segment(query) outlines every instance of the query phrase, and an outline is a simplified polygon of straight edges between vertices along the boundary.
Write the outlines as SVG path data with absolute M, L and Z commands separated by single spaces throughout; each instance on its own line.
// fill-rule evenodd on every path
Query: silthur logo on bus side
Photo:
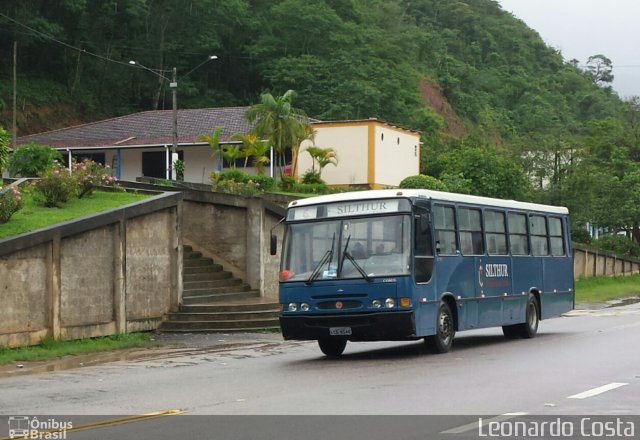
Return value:
M 484 287 L 486 283 L 488 288 L 493 288 L 508 287 L 508 280 L 498 280 L 501 278 L 509 278 L 509 268 L 507 264 L 501 263 L 499 264 L 487 264 L 483 266 L 482 263 L 478 268 L 478 282 L 480 287 Z
M 509 277 L 508 270 L 508 264 L 486 264 L 485 269 L 485 276 L 488 278 L 496 278 Z

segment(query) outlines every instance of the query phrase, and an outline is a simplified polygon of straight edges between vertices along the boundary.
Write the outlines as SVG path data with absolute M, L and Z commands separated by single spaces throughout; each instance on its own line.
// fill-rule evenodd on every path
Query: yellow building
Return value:
M 338 166 L 328 165 L 322 171 L 322 179 L 329 185 L 349 185 L 368 186 L 373 189 L 380 189 L 386 187 L 397 187 L 404 178 L 419 174 L 420 166 L 420 132 L 393 125 L 377 119 L 372 118 L 367 120 L 336 121 L 328 122 L 313 122 L 312 126 L 315 132 L 314 145 L 323 148 L 332 148 L 337 152 Z M 312 158 L 305 150 L 312 142 L 306 141 L 301 145 L 296 173 L 301 176 L 312 167 Z

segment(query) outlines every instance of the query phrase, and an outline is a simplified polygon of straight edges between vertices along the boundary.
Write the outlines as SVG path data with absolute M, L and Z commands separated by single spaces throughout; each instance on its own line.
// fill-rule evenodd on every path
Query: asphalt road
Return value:
M 341 359 L 326 359 L 313 342 L 282 342 L 276 334 L 233 347 L 210 350 L 205 342 L 188 355 L 171 356 L 49 373 L 0 379 L 0 414 L 7 416 L 39 415 L 40 419 L 72 420 L 78 426 L 102 420 L 178 409 L 185 413 L 137 419 L 133 422 L 69 433 L 69 438 L 171 438 L 191 436 L 213 438 L 273 438 L 303 433 L 303 438 L 434 438 L 442 432 L 476 439 L 478 417 L 499 421 L 530 415 L 547 420 L 573 415 L 626 416 L 640 415 L 640 304 L 610 309 L 572 312 L 572 316 L 542 321 L 536 339 L 505 341 L 499 328 L 457 334 L 452 352 L 442 355 L 429 354 L 421 342 L 387 343 L 350 343 Z M 634 436 L 640 436 L 640 418 L 636 418 Z M 7 435 L 3 423 L 0 419 L 0 437 Z M 231 415 L 254 415 L 246 418 L 223 417 Z M 384 417 L 389 415 L 414 417 Z

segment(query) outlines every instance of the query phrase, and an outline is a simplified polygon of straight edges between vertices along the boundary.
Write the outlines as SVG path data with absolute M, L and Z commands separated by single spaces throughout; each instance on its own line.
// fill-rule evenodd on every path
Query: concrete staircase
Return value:
M 266 301 L 259 296 L 259 291 L 251 289 L 249 285 L 234 276 L 210 258 L 205 257 L 190 246 L 184 246 L 183 255 L 183 301 L 178 312 L 169 314 L 168 319 L 162 323 L 160 330 L 168 332 L 250 332 L 279 329 L 279 304 L 272 301 Z

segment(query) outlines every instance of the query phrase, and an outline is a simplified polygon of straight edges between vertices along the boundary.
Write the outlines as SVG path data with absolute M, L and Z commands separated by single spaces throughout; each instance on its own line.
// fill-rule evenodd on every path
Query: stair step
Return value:
M 250 328 L 261 329 L 269 327 L 279 327 L 279 319 L 248 319 L 246 320 L 237 320 L 193 321 L 163 321 L 162 326 L 163 330 L 184 330 L 189 329 L 193 330 L 226 329 L 231 329 Z
M 168 329 L 160 326 L 159 332 L 184 333 L 256 333 L 261 332 L 280 333 L 280 325 L 271 325 L 273 326 L 257 327 L 253 327 L 249 326 L 242 328 L 200 328 L 196 329 L 186 328 L 182 328 Z
M 197 297 L 205 295 L 212 295 L 234 293 L 238 293 L 250 291 L 251 287 L 247 284 L 241 284 L 243 285 L 226 286 L 192 289 L 183 289 L 183 298 L 190 297 Z
M 211 265 L 197 266 L 189 266 L 183 265 L 183 275 L 191 274 L 212 273 L 223 271 L 223 267 L 219 264 L 209 264 Z
M 229 313 L 249 311 L 273 311 L 280 312 L 280 305 L 277 303 L 247 303 L 245 304 L 206 304 L 182 305 L 180 308 L 180 312 L 189 313 Z
M 183 258 L 184 260 L 191 259 L 198 259 L 203 257 L 203 255 L 201 252 L 197 251 L 188 251 L 190 252 L 184 251 L 183 254 Z
M 201 267 L 205 266 L 210 266 L 214 264 L 213 259 L 205 257 L 201 258 L 195 259 L 185 259 L 183 262 L 183 266 L 186 268 Z
M 205 305 L 211 303 L 227 301 L 233 301 L 259 297 L 259 292 L 248 290 L 243 292 L 231 292 L 212 294 L 206 294 L 194 296 L 183 296 L 183 305 Z
M 233 273 L 226 271 L 219 271 L 217 272 L 211 272 L 188 274 L 183 274 L 183 282 L 188 282 L 205 281 L 223 279 L 231 278 Z
M 191 291 L 201 289 L 205 289 L 221 287 L 230 287 L 239 285 L 243 283 L 242 279 L 234 278 L 228 278 L 224 279 L 202 281 L 184 282 L 183 287 L 184 291 Z
M 168 321 L 187 321 L 191 322 L 196 321 L 237 321 L 275 319 L 279 319 L 279 311 L 242 311 L 238 312 L 224 312 L 202 313 L 190 313 L 181 312 L 169 314 Z

